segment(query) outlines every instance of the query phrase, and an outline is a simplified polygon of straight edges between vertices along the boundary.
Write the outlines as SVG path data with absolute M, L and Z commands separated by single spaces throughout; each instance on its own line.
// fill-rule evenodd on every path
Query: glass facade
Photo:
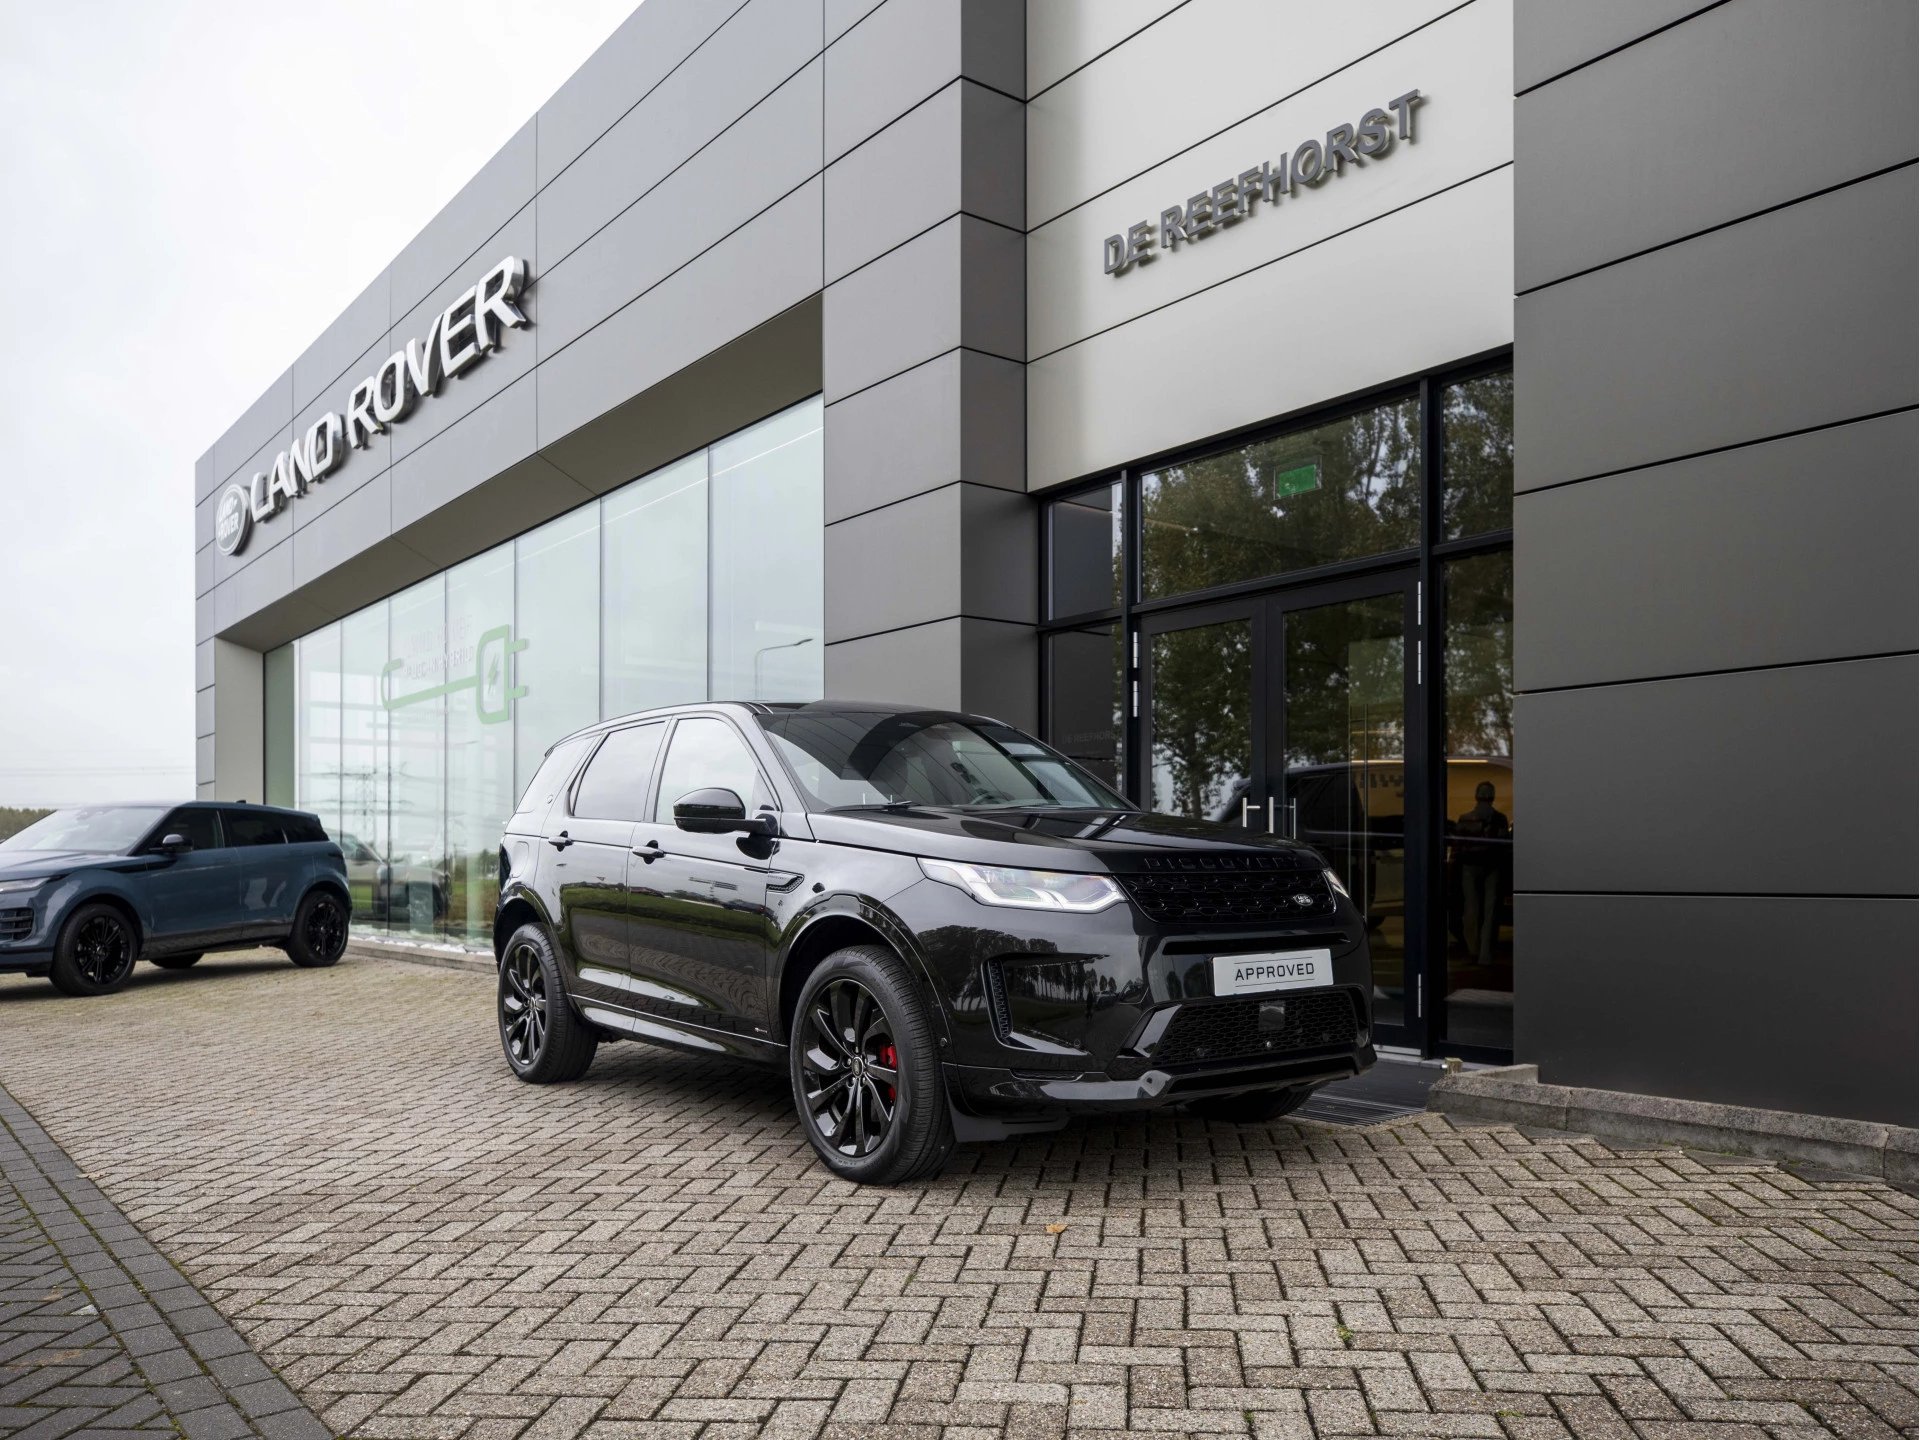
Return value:
M 487 945 L 498 892 L 497 855 L 502 826 L 554 740 L 599 719 L 661 705 L 709 699 L 814 699 L 821 695 L 823 667 L 821 404 L 817 399 L 799 405 L 268 654 L 265 667 L 268 800 L 314 811 L 346 852 L 357 926 L 399 934 Z
M 1120 472 L 1049 502 L 1046 523 L 1043 719 L 1048 738 L 1138 801 L 1157 809 L 1295 837 L 1318 847 L 1366 914 L 1373 952 L 1375 1016 L 1389 1042 L 1491 1059 L 1511 1049 L 1513 976 L 1512 371 L 1485 362 L 1253 435 Z

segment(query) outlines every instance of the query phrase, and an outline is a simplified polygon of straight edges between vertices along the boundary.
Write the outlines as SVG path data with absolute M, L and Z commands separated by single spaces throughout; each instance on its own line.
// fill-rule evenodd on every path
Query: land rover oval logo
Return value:
M 228 487 L 221 497 L 215 513 L 215 541 L 221 553 L 232 557 L 243 549 L 249 536 L 251 524 L 250 499 L 246 488 L 236 483 Z

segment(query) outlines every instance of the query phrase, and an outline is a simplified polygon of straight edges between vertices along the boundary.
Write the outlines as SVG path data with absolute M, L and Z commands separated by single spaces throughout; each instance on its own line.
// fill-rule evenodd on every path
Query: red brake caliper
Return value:
M 897 1053 L 894 1045 L 890 1042 L 885 1042 L 881 1047 L 879 1053 L 880 1063 L 887 1068 L 897 1070 Z M 896 1096 L 895 1086 L 886 1085 L 887 1098 L 890 1103 L 894 1101 Z

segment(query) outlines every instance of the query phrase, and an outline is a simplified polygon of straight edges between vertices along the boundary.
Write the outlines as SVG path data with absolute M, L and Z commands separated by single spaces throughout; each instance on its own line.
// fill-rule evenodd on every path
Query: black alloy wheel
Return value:
M 830 954 L 806 977 L 789 1018 L 789 1079 L 796 1109 L 810 1145 L 825 1166 L 843 1179 L 865 1184 L 896 1184 L 937 1174 L 954 1148 L 955 1137 L 936 1027 L 917 973 L 889 947 L 863 944 Z
M 497 991 L 498 1022 L 503 1050 L 515 1077 L 530 1083 L 543 1084 L 577 1080 L 588 1070 L 599 1044 L 599 1034 L 577 1015 L 565 989 L 555 949 L 543 926 L 529 922 L 509 938 L 500 967 Z
M 345 901 L 335 892 L 325 888 L 312 891 L 303 899 L 295 915 L 293 927 L 285 948 L 293 963 L 303 968 L 323 968 L 335 965 L 344 953 L 348 939 L 349 917 Z
M 871 992 L 856 979 L 839 976 L 813 995 L 804 1018 L 800 1061 L 807 1117 L 824 1143 L 842 1155 L 858 1159 L 872 1154 L 884 1142 L 896 1121 L 899 1088 L 898 1053 L 890 1022 Z
M 98 996 L 121 988 L 131 976 L 139 949 L 131 923 L 121 911 L 111 904 L 96 903 L 82 906 L 62 930 L 48 974 L 53 984 L 65 994 L 76 996 Z
M 538 956 L 529 943 L 519 943 L 507 956 L 502 973 L 500 1000 L 502 1037 L 510 1061 L 518 1071 L 529 1070 L 537 1064 L 545 1050 L 548 1025 L 548 1005 L 544 973 Z

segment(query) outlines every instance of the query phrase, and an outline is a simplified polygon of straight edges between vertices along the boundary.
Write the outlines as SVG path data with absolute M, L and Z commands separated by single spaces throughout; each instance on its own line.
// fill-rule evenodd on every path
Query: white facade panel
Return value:
M 1044 0 L 1027 8 L 1027 94 L 1033 97 L 1181 5 L 1181 0 Z
M 1028 224 L 1040 224 L 1359 60 L 1452 8 L 1450 0 L 1401 0 L 1394 4 L 1344 8 L 1331 24 L 1328 11 L 1293 0 L 1193 0 L 1032 101 L 1028 116 Z M 1499 47 L 1498 63 L 1511 66 L 1511 40 Z
M 1028 238 L 1028 357 L 1033 359 L 1400 209 L 1513 160 L 1511 37 L 1512 0 L 1477 0 L 1355 65 L 1036 229 Z M 1270 205 L 1255 201 L 1248 217 L 1114 275 L 1105 272 L 1103 241 L 1202 191 L 1280 156 L 1338 124 L 1357 124 L 1364 113 L 1416 88 L 1424 98 L 1410 112 L 1411 140 Z
M 1028 488 L 1056 485 L 1269 418 L 1285 415 L 1511 343 L 1513 331 L 1512 260 L 1513 171 L 1508 166 L 1352 231 L 1332 250 L 1322 246 L 1283 259 L 1041 359 L 1028 367 Z

